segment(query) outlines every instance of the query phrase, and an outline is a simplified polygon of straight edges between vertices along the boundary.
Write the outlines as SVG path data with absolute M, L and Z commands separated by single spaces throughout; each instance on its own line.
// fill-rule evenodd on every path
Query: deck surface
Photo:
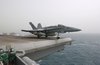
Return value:
M 55 37 L 50 37 L 46 38 L 44 37 L 38 38 L 35 36 L 29 36 L 31 35 L 25 36 L 14 36 L 4 35 L 0 35 L 0 46 L 10 45 L 9 44 L 11 45 L 22 44 L 28 43 L 41 41 L 50 40 L 55 40 L 57 38 Z

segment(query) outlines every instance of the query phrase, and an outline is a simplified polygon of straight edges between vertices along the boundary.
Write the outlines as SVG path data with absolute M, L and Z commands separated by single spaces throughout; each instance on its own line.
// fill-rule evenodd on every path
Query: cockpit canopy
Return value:
M 59 28 L 60 26 L 64 26 L 65 25 L 59 24 L 58 23 Z
M 72 27 L 70 27 L 60 24 L 58 24 L 58 27 L 65 27 L 67 29 L 72 29 Z

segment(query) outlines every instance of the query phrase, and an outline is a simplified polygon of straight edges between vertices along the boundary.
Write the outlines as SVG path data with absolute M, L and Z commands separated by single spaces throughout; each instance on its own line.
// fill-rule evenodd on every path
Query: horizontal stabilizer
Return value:
M 22 30 L 20 31 L 29 32 L 40 32 L 45 30 L 42 29 L 38 29 L 40 30 L 35 29 L 33 30 Z

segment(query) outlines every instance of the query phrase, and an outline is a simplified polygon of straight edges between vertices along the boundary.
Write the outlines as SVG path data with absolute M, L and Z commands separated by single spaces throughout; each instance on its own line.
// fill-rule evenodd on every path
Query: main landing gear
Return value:
M 60 37 L 57 37 L 57 39 L 60 39 Z
M 37 35 L 38 38 L 40 38 L 40 35 Z
M 46 38 L 49 36 L 45 35 Z

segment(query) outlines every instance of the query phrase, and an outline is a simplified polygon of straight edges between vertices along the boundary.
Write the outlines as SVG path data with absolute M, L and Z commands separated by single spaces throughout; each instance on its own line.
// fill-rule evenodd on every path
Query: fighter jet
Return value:
M 36 26 L 38 27 L 36 29 L 35 25 L 32 24 L 32 22 L 29 22 L 29 23 L 31 26 L 33 30 L 22 30 L 20 31 L 28 32 L 33 33 L 31 34 L 37 35 L 38 39 L 39 38 L 42 36 L 48 37 L 49 36 L 53 36 L 57 35 L 57 39 L 61 38 L 59 36 L 60 33 L 73 32 L 81 31 L 82 30 L 77 28 L 71 27 L 70 27 L 59 24 L 57 26 L 53 26 L 43 27 L 42 26 L 40 23 Z

